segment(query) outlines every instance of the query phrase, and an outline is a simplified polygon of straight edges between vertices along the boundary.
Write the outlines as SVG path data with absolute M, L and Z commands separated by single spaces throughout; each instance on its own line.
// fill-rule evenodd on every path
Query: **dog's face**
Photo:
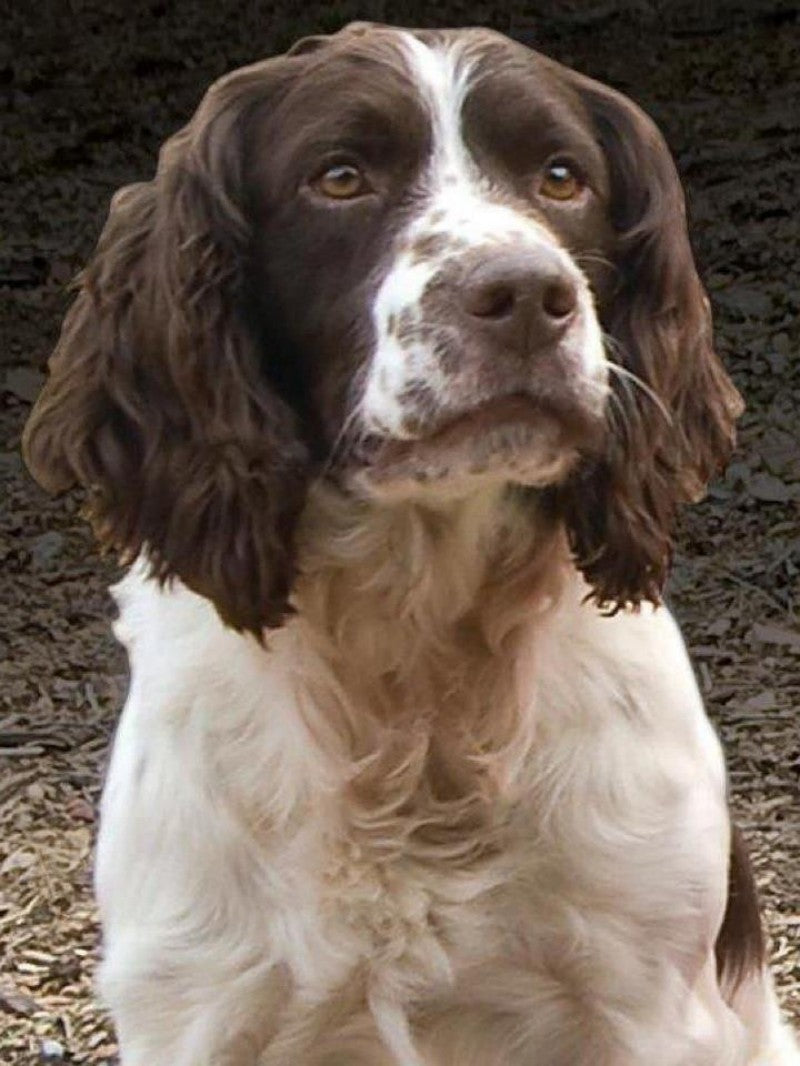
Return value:
M 665 572 L 674 507 L 696 494 L 729 450 L 738 399 L 711 348 L 707 303 L 692 263 L 678 181 L 664 143 L 649 120 L 625 98 L 493 33 L 480 30 L 412 32 L 359 24 L 332 37 L 303 40 L 286 56 L 234 72 L 212 87 L 190 125 L 165 144 L 155 180 L 120 191 L 51 365 L 51 377 L 25 434 L 28 462 L 42 482 L 58 490 L 77 480 L 90 489 L 99 533 L 128 553 L 147 550 L 159 575 L 176 574 L 212 599 L 231 624 L 256 631 L 282 620 L 293 578 L 293 528 L 313 478 L 333 477 L 344 491 L 393 500 L 473 491 L 487 480 L 527 487 L 530 506 L 545 504 L 564 520 L 582 569 L 602 602 L 623 603 L 656 597 Z
M 473 478 L 497 477 L 534 485 L 552 484 L 574 465 L 579 449 L 597 445 L 601 436 L 608 375 L 593 291 L 608 289 L 615 236 L 609 221 L 609 171 L 582 99 L 557 65 L 497 35 L 482 31 L 410 34 L 366 28 L 321 41 L 281 98 L 255 124 L 251 179 L 256 197 L 256 300 L 279 348 L 292 349 L 299 393 L 311 391 L 324 453 L 364 490 L 402 495 L 419 491 L 468 491 Z

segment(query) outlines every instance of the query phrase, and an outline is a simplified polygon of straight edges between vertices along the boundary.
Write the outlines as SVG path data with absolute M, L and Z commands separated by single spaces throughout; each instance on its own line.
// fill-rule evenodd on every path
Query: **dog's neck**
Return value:
M 523 630 L 536 610 L 546 612 L 555 599 L 564 544 L 557 532 L 508 504 L 499 490 L 444 504 L 387 504 L 353 499 L 323 485 L 314 492 L 305 515 L 299 543 L 301 576 L 293 599 L 297 614 L 291 625 L 309 699 L 299 701 L 308 729 L 349 780 L 347 810 L 360 824 L 364 842 L 383 839 L 386 819 L 407 823 L 408 847 L 430 848 L 443 833 L 457 863 L 490 849 L 513 797 L 520 770 L 530 746 L 531 720 L 517 692 L 516 660 Z
M 532 511 L 511 506 L 499 489 L 434 507 L 422 503 L 386 505 L 355 500 L 321 486 L 309 502 L 300 537 L 301 577 L 296 588 L 294 629 L 306 663 L 316 660 L 322 668 L 304 673 L 320 680 L 323 690 L 312 693 L 311 706 L 325 708 L 326 747 L 336 746 L 345 760 L 365 763 L 376 760 L 366 779 L 402 771 L 401 778 L 420 772 L 452 796 L 474 795 L 490 777 L 507 777 L 524 729 L 514 666 L 521 637 L 540 612 L 544 617 L 555 603 L 566 569 L 566 551 L 561 533 Z
M 567 556 L 561 531 L 531 506 L 514 506 L 503 486 L 493 486 L 457 499 L 389 503 L 355 498 L 325 485 L 317 485 L 311 495 L 299 535 L 300 576 L 295 597 L 296 608 L 307 624 L 336 644 L 349 659 L 357 660 L 365 671 L 373 664 L 384 674 L 395 651 L 400 663 L 427 651 L 438 655 L 450 640 L 460 641 L 470 626 L 480 631 L 489 648 L 499 644 L 521 614 L 547 609 L 556 595 Z

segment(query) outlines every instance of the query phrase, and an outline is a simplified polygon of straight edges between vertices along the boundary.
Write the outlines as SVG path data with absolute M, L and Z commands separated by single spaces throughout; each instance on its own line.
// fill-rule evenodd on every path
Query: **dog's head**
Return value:
M 387 499 L 472 492 L 489 480 L 518 487 L 519 506 L 544 504 L 563 518 L 579 565 L 602 603 L 612 605 L 657 598 L 668 564 L 671 527 L 678 502 L 695 498 L 729 453 L 739 398 L 712 349 L 708 304 L 692 263 L 680 186 L 666 146 L 651 121 L 626 98 L 488 30 L 407 31 L 357 23 L 331 38 L 307 38 L 285 55 L 232 73 L 211 87 L 190 124 L 165 143 L 154 180 L 120 190 L 51 362 L 50 377 L 26 428 L 24 447 L 33 474 L 52 491 L 83 484 L 100 537 L 130 556 L 145 549 L 158 576 L 176 575 L 213 601 L 228 624 L 258 633 L 284 619 L 294 572 L 293 531 L 313 479 L 332 478 L 347 492 Z

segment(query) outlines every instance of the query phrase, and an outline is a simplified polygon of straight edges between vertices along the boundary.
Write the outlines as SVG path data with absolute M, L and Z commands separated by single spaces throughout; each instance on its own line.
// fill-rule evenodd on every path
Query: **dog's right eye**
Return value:
M 371 191 L 371 187 L 362 171 L 356 165 L 343 163 L 330 166 L 311 183 L 313 188 L 322 195 L 330 199 L 347 200 L 361 196 Z
M 585 183 L 574 165 L 569 160 L 557 159 L 549 163 L 541 176 L 538 190 L 540 194 L 550 200 L 563 201 L 576 199 L 584 189 Z

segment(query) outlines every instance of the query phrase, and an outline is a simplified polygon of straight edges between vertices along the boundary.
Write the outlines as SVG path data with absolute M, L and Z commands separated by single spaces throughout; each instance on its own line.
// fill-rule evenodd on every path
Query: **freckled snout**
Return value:
M 459 288 L 461 306 L 472 328 L 477 329 L 505 351 L 524 357 L 557 343 L 574 323 L 580 313 L 578 283 L 554 250 L 541 248 L 532 250 L 512 250 L 495 253 L 471 268 Z
M 376 350 L 362 401 L 362 421 L 369 432 L 401 440 L 428 437 L 443 426 L 485 405 L 520 396 L 539 414 L 546 410 L 564 426 L 579 423 L 593 431 L 603 416 L 606 375 L 601 332 L 588 282 L 568 252 L 538 224 L 524 217 L 512 229 L 504 207 L 492 233 L 483 233 L 481 241 L 469 242 L 457 236 L 434 244 L 435 230 L 407 243 L 381 285 L 375 302 Z

